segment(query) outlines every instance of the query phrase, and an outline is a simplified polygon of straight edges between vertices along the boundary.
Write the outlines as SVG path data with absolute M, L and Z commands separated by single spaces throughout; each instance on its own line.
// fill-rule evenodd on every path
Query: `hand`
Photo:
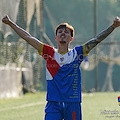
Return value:
M 3 17 L 2 22 L 6 24 L 10 24 L 11 21 L 8 15 L 7 15 Z
M 111 25 L 115 28 L 120 26 L 120 18 L 118 17 L 116 17 L 113 22 L 113 25 Z

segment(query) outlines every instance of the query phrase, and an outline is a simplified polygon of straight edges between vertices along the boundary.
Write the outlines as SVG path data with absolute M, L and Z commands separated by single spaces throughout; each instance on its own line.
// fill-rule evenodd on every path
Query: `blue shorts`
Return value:
M 81 107 L 81 103 L 77 102 L 48 102 L 45 108 L 45 120 L 82 120 Z

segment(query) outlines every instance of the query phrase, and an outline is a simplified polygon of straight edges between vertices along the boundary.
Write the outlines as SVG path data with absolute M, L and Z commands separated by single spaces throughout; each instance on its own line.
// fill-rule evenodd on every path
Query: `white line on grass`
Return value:
M 28 107 L 34 106 L 38 105 L 45 104 L 45 102 L 38 102 L 36 103 L 32 103 L 19 106 L 13 107 L 8 108 L 0 109 L 0 111 L 4 111 L 9 110 L 18 109 Z

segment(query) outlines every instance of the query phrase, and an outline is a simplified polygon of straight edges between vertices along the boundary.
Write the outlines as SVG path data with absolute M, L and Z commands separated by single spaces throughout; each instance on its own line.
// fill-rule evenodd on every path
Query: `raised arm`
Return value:
M 106 38 L 115 28 L 120 26 L 120 18 L 118 17 L 116 17 L 112 25 L 105 30 L 103 31 L 94 38 L 90 40 L 86 43 L 85 44 L 85 48 L 87 55 L 90 51 L 91 50 L 95 47 L 95 46 Z
M 3 16 L 2 22 L 10 26 L 17 34 L 31 45 L 39 51 L 40 50 L 41 42 L 39 40 L 32 36 L 26 31 L 20 27 L 11 20 L 7 14 L 4 18 Z

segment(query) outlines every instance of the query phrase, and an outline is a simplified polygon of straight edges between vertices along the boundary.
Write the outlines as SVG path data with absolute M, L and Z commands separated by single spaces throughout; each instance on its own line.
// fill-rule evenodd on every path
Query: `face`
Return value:
M 72 36 L 71 38 L 71 32 L 69 28 L 60 28 L 59 30 L 58 28 L 57 34 L 55 38 L 56 41 L 61 44 L 69 44 L 71 40 L 72 42 L 73 38 Z

